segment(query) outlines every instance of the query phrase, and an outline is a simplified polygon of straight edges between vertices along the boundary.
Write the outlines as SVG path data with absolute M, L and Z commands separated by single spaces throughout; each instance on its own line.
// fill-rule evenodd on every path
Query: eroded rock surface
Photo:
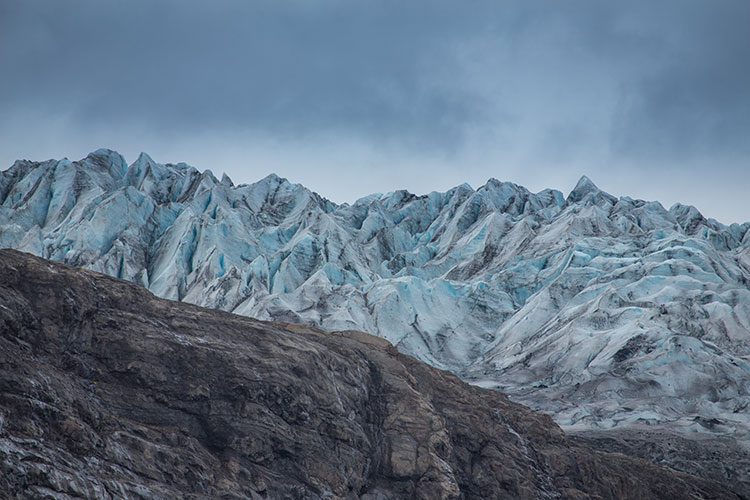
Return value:
M 550 418 L 509 401 L 500 393 L 464 384 L 457 378 L 399 353 L 387 341 L 361 333 L 329 334 L 300 326 L 269 323 L 156 298 L 143 288 L 88 271 L 77 270 L 14 251 L 1 250 L 0 259 L 0 490 L 5 496 L 24 498 L 372 498 L 737 498 L 721 485 L 620 455 L 596 452 L 570 440 Z
M 600 450 L 644 458 L 653 463 L 666 465 L 672 468 L 725 484 L 744 498 L 750 498 L 750 450 L 744 442 L 739 442 L 727 437 L 718 437 L 700 433 L 676 433 L 667 429 L 642 428 L 616 429 L 597 431 L 590 430 L 574 432 L 568 434 L 575 440 Z

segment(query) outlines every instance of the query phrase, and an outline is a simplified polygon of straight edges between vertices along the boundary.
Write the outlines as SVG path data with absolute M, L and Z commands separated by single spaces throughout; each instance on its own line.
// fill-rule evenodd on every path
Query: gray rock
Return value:
M 396 498 L 737 498 L 721 485 L 618 454 L 597 452 L 568 438 L 550 418 L 508 400 L 503 394 L 468 385 L 452 375 L 399 353 L 385 340 L 355 332 L 331 334 L 298 325 L 270 323 L 155 298 L 145 289 L 92 272 L 77 270 L 14 251 L 1 250 L 0 261 L 0 490 L 5 497 L 28 498 Z

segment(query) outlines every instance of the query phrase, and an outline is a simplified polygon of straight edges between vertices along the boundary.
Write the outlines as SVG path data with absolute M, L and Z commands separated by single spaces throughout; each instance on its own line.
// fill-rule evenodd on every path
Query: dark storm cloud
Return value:
M 697 155 L 740 155 L 747 161 L 750 154 L 750 31 L 747 24 L 750 19 L 750 1 L 718 1 L 714 2 L 686 2 L 673 5 L 671 9 L 660 9 L 648 23 L 651 30 L 662 29 L 662 41 L 655 58 L 658 63 L 655 68 L 638 73 L 623 97 L 620 121 L 615 124 L 613 137 L 617 151 L 642 157 L 657 155 L 661 158 L 675 156 L 682 159 Z
M 53 0 L 0 1 L 0 153 L 4 165 L 16 158 L 73 155 L 101 146 L 116 147 L 131 155 L 141 149 L 167 156 L 161 161 L 187 160 L 205 168 L 224 169 L 241 181 L 252 181 L 258 174 L 237 162 L 270 165 L 336 199 L 403 186 L 422 192 L 469 180 L 476 183 L 493 175 L 536 187 L 566 187 L 584 172 L 618 193 L 698 203 L 728 220 L 750 219 L 750 207 L 733 208 L 722 200 L 728 192 L 702 191 L 675 182 L 675 174 L 712 174 L 717 187 L 750 185 L 750 29 L 750 3 L 745 0 L 680 0 L 605 2 L 600 0 L 320 1 Z M 638 175 L 649 173 L 654 189 L 644 189 Z
M 460 43 L 471 31 L 486 29 L 487 22 L 446 5 L 428 9 L 408 2 L 378 2 L 365 7 L 357 2 L 151 2 L 54 2 L 7 5 L 3 18 L 4 64 L 14 69 L 0 82 L 4 107 L 36 105 L 71 106 L 78 120 L 108 122 L 114 118 L 166 131 L 220 127 L 247 127 L 292 134 L 329 129 L 380 135 L 406 134 L 407 138 L 434 137 L 450 141 L 459 140 L 464 124 L 489 119 L 485 97 L 465 92 L 443 74 L 456 67 L 448 53 L 452 44 Z

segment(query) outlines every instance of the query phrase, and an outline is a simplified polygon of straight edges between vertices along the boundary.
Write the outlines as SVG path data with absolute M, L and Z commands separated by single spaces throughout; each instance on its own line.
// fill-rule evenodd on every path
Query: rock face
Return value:
M 720 485 L 619 455 L 597 452 L 568 438 L 550 418 L 511 402 L 500 393 L 465 384 L 454 376 L 401 354 L 386 341 L 359 332 L 330 334 L 301 326 L 263 322 L 187 304 L 157 299 L 143 288 L 88 271 L 77 270 L 14 251 L 2 250 L 0 254 L 0 486 L 4 497 L 33 498 L 430 498 L 737 498 Z
M 0 175 L 0 247 L 10 247 L 139 283 L 157 295 L 258 318 L 314 325 L 331 330 L 361 330 L 386 338 L 401 351 L 481 385 L 500 388 L 521 401 L 554 414 L 559 424 L 576 429 L 665 425 L 679 431 L 719 433 L 747 441 L 750 422 L 750 224 L 725 226 L 703 216 L 693 207 L 677 205 L 667 210 L 658 203 L 610 196 L 585 177 L 567 197 L 555 189 L 534 193 L 514 184 L 493 180 L 476 190 L 464 184 L 446 192 L 417 196 L 404 191 L 366 197 L 350 205 L 338 205 L 274 175 L 253 184 L 237 186 L 183 164 L 160 165 L 144 154 L 129 166 L 118 153 L 100 149 L 81 161 L 18 162 Z
M 570 434 L 576 442 L 584 443 L 599 450 L 619 453 L 644 458 L 654 463 L 667 465 L 672 468 L 714 480 L 726 485 L 744 498 L 750 498 L 750 451 L 730 438 L 725 437 L 717 438 L 708 433 L 683 434 L 662 429 L 657 431 L 653 429 L 617 429 L 576 432 Z

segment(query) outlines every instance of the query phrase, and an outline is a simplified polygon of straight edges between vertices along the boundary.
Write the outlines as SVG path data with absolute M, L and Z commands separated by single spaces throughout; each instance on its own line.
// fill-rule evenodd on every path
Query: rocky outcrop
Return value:
M 719 437 L 704 433 L 684 433 L 670 432 L 665 429 L 644 428 L 616 429 L 596 431 L 589 430 L 569 433 L 570 437 L 576 441 L 603 451 L 620 453 L 643 458 L 653 463 L 665 465 L 672 468 L 725 484 L 743 498 L 750 498 L 750 449 L 744 444 L 727 437 Z
M 0 259 L 0 489 L 5 497 L 32 498 L 447 498 L 736 498 L 723 486 L 618 454 L 596 452 L 569 439 L 550 418 L 509 401 L 502 393 L 467 385 L 454 376 L 399 353 L 387 341 L 357 332 L 330 334 L 302 326 L 269 323 L 156 298 L 143 288 L 88 271 L 77 270 L 14 251 L 1 250 Z

